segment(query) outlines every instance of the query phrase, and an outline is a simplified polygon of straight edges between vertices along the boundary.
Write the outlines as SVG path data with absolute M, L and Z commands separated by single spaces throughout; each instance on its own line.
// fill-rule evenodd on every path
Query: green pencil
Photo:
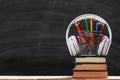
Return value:
M 86 30 L 89 30 L 88 25 L 88 21 L 85 17 L 85 24 Z

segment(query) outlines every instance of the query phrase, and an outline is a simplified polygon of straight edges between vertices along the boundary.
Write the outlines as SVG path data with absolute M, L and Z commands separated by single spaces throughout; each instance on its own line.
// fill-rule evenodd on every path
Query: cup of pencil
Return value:
M 82 30 L 84 31 L 80 31 L 78 32 L 79 36 L 78 39 L 80 51 L 80 54 L 77 55 L 82 56 L 97 56 L 97 52 L 99 44 L 102 40 L 102 36 L 103 38 L 102 33 L 101 35 L 99 31 L 88 31 Z
M 97 56 L 98 54 L 97 53 L 99 45 L 102 40 L 103 36 L 103 34 L 101 33 L 104 27 L 105 26 L 101 23 L 93 19 L 86 19 L 82 21 L 80 21 L 75 23 L 75 25 L 78 31 L 78 42 L 80 51 L 77 55 L 78 57 L 83 56 Z

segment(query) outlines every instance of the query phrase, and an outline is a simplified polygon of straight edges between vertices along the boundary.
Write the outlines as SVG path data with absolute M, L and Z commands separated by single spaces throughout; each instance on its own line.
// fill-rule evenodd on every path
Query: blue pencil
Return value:
M 98 31 L 98 23 L 96 23 L 96 30 L 94 31 Z

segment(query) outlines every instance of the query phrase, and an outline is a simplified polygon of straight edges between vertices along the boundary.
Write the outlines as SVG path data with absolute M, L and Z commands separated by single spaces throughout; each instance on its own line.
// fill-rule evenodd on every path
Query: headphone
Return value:
M 105 24 L 107 28 L 109 35 L 109 36 L 104 35 L 102 38 L 102 40 L 99 44 L 97 54 L 99 56 L 106 56 L 107 55 L 110 48 L 110 47 L 112 40 L 112 32 L 109 25 L 108 24 L 103 18 L 94 14 L 85 14 L 81 15 L 72 20 L 70 24 L 68 26 L 66 32 L 66 40 L 67 46 L 71 56 L 76 56 L 80 53 L 81 49 L 78 47 L 82 46 L 80 44 L 79 46 L 78 39 L 75 35 L 73 35 L 69 37 L 69 33 L 72 26 L 74 24 L 77 22 L 82 21 L 80 20 L 90 19 L 94 19 Z

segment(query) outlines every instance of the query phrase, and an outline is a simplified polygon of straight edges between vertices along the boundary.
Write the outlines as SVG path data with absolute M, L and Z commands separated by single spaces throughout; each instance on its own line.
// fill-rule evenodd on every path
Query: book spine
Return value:
M 76 77 L 81 78 L 97 78 L 101 77 L 102 78 L 106 78 L 108 75 L 107 71 L 74 71 L 73 74 L 73 78 L 78 78 Z
M 79 64 L 78 66 L 77 64 L 73 70 L 107 70 L 107 68 L 106 64 Z

